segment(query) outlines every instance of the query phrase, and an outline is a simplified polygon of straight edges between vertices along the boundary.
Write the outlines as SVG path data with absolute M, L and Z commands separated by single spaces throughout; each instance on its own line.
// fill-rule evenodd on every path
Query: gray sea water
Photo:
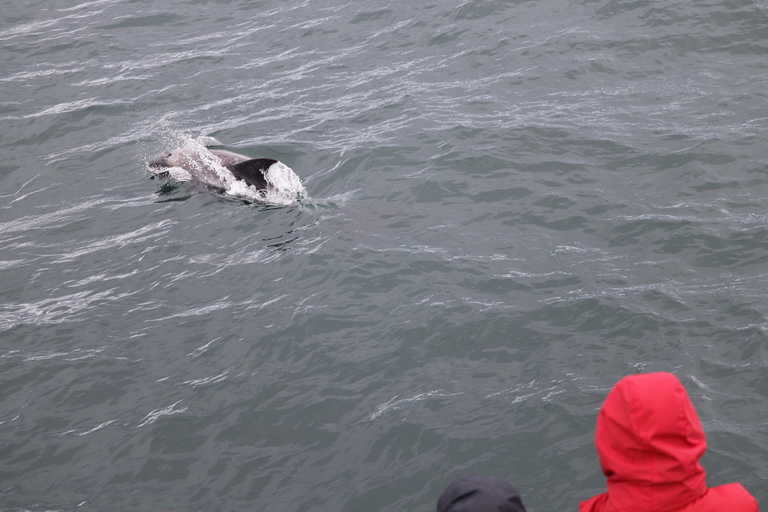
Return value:
M 766 506 L 768 499 L 768 4 L 763 0 L 579 0 L 357 1 L 41 0 L 5 2 L 0 32 L 0 511 L 429 511 L 452 478 L 474 471 L 514 482 L 531 512 L 576 510 L 579 501 L 605 489 L 592 441 L 596 412 L 610 387 L 625 374 L 672 371 L 686 386 L 706 430 L 709 449 L 703 460 L 710 486 L 738 480 Z M 152 156 L 198 136 L 214 136 L 233 152 L 281 160 L 300 176 L 308 196 L 288 206 L 248 200 L 198 186 L 152 180 L 143 167 Z

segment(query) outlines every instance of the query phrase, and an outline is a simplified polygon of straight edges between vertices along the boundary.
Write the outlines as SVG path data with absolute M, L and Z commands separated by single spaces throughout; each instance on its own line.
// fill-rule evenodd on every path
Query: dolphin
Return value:
M 226 150 L 209 149 L 200 144 L 167 151 L 158 155 L 148 162 L 146 166 L 146 171 L 160 178 L 181 181 L 198 181 L 211 186 L 222 189 L 228 189 L 237 181 L 242 181 L 259 191 L 272 189 L 273 185 L 266 177 L 270 168 L 276 164 L 285 165 L 273 159 L 263 158 L 253 158 Z

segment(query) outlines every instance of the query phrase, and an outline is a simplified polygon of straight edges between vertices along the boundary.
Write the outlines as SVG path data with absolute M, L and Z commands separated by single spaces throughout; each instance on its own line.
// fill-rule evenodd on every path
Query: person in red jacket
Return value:
M 737 482 L 707 489 L 705 473 L 699 462 L 706 449 L 705 436 L 697 415 L 684 388 L 674 375 L 667 373 L 651 373 L 628 376 L 619 381 L 608 394 L 598 415 L 596 427 L 595 442 L 602 470 L 607 479 L 607 492 L 580 503 L 578 512 L 758 512 L 758 505 L 754 497 Z

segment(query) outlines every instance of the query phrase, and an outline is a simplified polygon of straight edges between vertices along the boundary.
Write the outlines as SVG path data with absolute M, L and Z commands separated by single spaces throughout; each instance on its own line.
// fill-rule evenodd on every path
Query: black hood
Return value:
M 450 484 L 441 495 L 437 504 L 437 512 L 526 512 L 519 494 L 516 489 L 506 482 L 495 478 L 478 475 L 467 475 L 459 478 Z

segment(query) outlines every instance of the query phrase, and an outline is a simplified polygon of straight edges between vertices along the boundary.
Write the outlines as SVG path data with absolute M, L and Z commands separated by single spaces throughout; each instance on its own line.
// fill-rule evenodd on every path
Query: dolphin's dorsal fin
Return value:
M 205 147 L 224 146 L 219 140 L 212 136 L 200 136 L 196 138 L 196 142 L 200 144 Z
M 277 163 L 277 160 L 263 158 L 247 160 L 234 165 L 230 169 L 234 176 L 239 180 L 243 180 L 260 190 L 267 188 L 267 183 L 265 177 L 265 173 L 271 165 Z

